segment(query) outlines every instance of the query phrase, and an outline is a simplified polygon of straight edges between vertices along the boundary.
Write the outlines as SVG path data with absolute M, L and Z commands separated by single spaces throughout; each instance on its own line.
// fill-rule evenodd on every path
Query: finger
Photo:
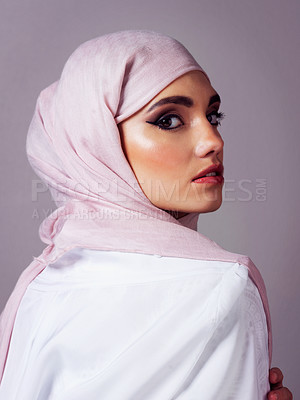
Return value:
M 283 375 L 280 369 L 276 367 L 274 367 L 270 369 L 269 374 L 269 379 L 271 384 L 276 384 L 280 383 L 282 384 L 283 379 Z
M 278 390 L 273 391 L 269 392 L 268 396 L 268 400 L 292 400 L 293 398 L 293 396 L 289 389 L 288 389 L 284 387 Z
M 281 382 L 276 384 L 271 384 L 270 387 L 271 387 L 271 391 L 280 390 L 278 389 L 283 389 L 283 385 Z

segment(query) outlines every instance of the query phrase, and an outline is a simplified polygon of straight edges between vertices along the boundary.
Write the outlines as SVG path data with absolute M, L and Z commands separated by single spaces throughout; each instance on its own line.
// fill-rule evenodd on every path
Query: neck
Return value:
M 171 215 L 176 219 L 178 219 L 188 214 L 189 213 L 183 212 L 172 210 L 163 210 L 165 211 Z

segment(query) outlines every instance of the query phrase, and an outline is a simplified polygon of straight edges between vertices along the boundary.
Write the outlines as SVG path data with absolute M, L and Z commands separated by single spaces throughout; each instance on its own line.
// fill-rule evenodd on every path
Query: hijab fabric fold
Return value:
M 22 273 L 1 315 L 0 326 L 0 380 L 2 378 L 17 310 L 28 285 L 47 265 L 54 262 L 63 254 L 74 247 L 161 255 L 166 256 L 230 262 L 237 262 L 247 267 L 251 278 L 258 288 L 265 309 L 269 334 L 269 356 L 271 361 L 272 345 L 270 315 L 265 286 L 259 271 L 249 257 L 229 252 L 197 231 L 198 213 L 191 213 L 179 219 L 153 205 L 142 191 L 122 150 L 117 124 L 134 114 L 175 79 L 191 70 L 199 70 L 209 79 L 204 71 L 184 46 L 174 39 L 156 32 L 140 30 L 131 30 L 112 33 L 85 42 L 74 51 L 67 61 L 59 80 L 40 92 L 27 138 L 27 155 L 32 168 L 47 185 L 58 208 L 42 222 L 39 232 L 41 239 L 48 246 Z

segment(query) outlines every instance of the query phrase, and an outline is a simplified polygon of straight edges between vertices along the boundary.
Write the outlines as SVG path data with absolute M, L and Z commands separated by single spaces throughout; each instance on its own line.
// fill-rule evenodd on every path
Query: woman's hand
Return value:
M 289 389 L 285 387 L 283 387 L 283 375 L 280 369 L 275 367 L 276 368 L 271 368 L 269 374 L 269 380 L 271 388 L 271 390 L 268 394 L 268 400 L 292 400 L 293 396 Z

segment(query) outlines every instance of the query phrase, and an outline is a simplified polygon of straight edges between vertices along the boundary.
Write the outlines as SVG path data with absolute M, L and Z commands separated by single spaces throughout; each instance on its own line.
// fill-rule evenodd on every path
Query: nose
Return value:
M 208 156 L 214 156 L 212 155 L 218 156 L 222 151 L 224 146 L 224 142 L 220 134 L 217 129 L 217 126 L 211 125 L 208 120 L 206 123 L 197 129 L 196 141 L 195 146 L 195 155 L 202 158 Z

